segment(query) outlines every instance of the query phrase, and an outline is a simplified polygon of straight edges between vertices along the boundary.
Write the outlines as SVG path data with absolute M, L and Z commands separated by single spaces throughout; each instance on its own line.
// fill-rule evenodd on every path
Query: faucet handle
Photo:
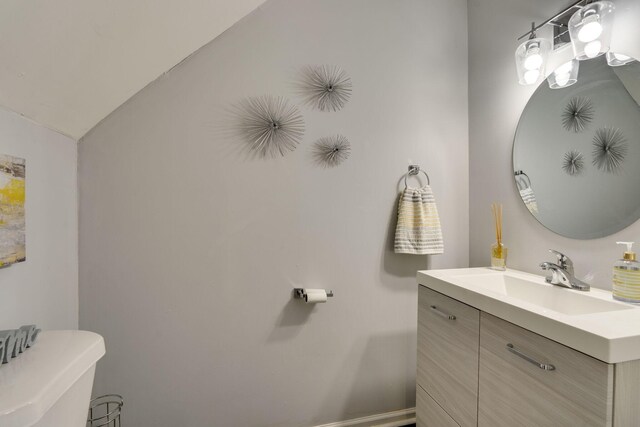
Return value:
M 549 248 L 549 252 L 555 254 L 557 258 L 557 264 L 563 269 L 568 272 L 572 274 L 574 274 L 574 269 L 572 260 L 566 255 L 556 250 L 550 249 Z

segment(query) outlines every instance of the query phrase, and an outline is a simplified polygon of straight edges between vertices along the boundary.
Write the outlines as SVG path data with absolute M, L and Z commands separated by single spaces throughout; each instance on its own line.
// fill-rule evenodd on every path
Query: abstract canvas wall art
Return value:
M 0 155 L 0 268 L 26 260 L 25 217 L 25 186 L 26 164 L 25 159 L 18 158 L 7 155 Z

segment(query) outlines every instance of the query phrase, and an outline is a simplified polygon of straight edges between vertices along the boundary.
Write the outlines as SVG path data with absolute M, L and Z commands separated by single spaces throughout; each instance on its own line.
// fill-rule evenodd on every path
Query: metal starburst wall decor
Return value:
M 564 155 L 562 168 L 567 174 L 571 176 L 575 176 L 581 174 L 584 168 L 584 158 L 583 154 L 576 150 L 571 150 Z
M 624 135 L 618 128 L 606 128 L 598 129 L 593 140 L 593 163 L 598 169 L 608 173 L 614 173 L 619 170 L 624 160 L 628 150 L 628 146 Z
M 291 104 L 283 97 L 267 95 L 258 97 L 251 97 L 243 100 L 235 108 L 237 130 L 251 152 L 263 158 L 270 157 L 283 156 L 288 152 L 295 150 L 302 140 L 305 130 L 305 123 L 302 115 L 297 107 Z
M 342 135 L 339 134 L 334 136 L 321 138 L 314 143 L 313 152 L 313 156 L 316 163 L 326 168 L 334 167 L 338 166 L 349 157 L 351 150 L 351 146 L 349 140 Z
M 562 114 L 562 123 L 564 128 L 568 131 L 578 133 L 584 131 L 589 124 L 594 120 L 594 109 L 591 99 L 584 97 L 574 97 L 569 101 Z
M 323 65 L 307 66 L 302 70 L 300 80 L 297 86 L 300 94 L 303 98 L 305 104 L 313 108 L 324 112 L 341 110 L 350 99 L 352 90 L 352 83 L 351 79 L 343 69 L 337 66 Z

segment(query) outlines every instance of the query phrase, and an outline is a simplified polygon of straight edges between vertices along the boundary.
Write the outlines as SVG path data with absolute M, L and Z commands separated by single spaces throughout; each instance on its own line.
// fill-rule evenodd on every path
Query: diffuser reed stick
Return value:
M 493 214 L 495 226 L 496 238 L 496 243 L 502 243 L 502 205 L 497 203 L 492 203 L 491 207 Z
M 504 271 L 506 268 L 507 248 L 504 246 L 502 238 L 502 229 L 503 209 L 502 204 L 493 202 L 491 206 L 494 222 L 496 238 L 496 242 L 491 246 L 491 267 L 494 269 Z

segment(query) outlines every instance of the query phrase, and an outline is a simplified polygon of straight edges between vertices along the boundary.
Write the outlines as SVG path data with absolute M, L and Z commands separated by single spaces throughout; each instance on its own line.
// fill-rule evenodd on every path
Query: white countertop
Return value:
M 546 284 L 544 277 L 513 270 L 502 272 L 492 270 L 488 268 L 468 268 L 444 270 L 418 271 L 417 278 L 419 284 L 522 327 L 551 339 L 608 363 L 617 363 L 640 359 L 640 307 L 614 300 L 610 292 L 593 288 L 587 293 Z M 543 290 L 548 294 L 558 296 L 570 301 L 574 293 L 579 294 L 578 299 L 586 297 L 606 301 L 620 306 L 612 306 L 617 310 L 588 313 L 567 314 L 572 310 L 557 311 L 534 304 L 520 298 L 516 298 L 473 284 L 481 276 L 491 279 L 488 275 L 502 275 L 531 282 L 541 286 L 554 288 Z

